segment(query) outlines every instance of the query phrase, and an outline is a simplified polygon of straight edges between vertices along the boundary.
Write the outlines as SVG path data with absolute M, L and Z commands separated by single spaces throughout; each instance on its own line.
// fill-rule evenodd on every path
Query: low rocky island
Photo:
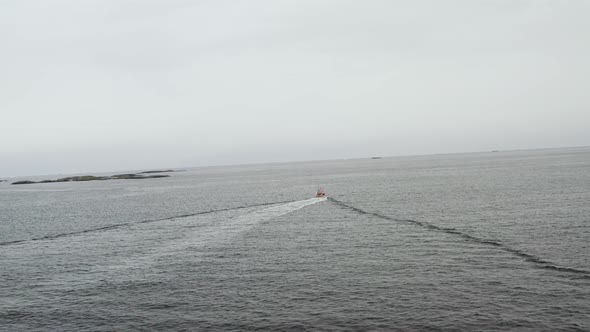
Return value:
M 169 169 L 165 170 L 153 170 L 136 173 L 139 174 L 144 174 L 159 173 L 176 172 L 182 172 L 186 170 L 176 170 Z
M 156 174 L 154 175 L 144 175 L 142 174 L 157 173 L 161 173 L 154 171 L 149 171 L 145 172 L 139 173 L 122 174 L 118 174 L 110 176 L 96 176 L 88 175 L 67 177 L 54 180 L 31 181 L 27 180 L 12 182 L 12 185 L 32 184 L 39 183 L 47 183 L 70 182 L 95 181 L 104 180 L 110 180 L 133 179 L 143 179 L 160 178 L 169 177 L 169 175 Z

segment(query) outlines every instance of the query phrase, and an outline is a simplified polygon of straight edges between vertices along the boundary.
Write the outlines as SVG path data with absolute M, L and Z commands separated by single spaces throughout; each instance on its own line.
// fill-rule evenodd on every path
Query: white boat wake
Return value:
M 326 200 L 326 198 L 313 198 L 309 199 L 271 206 L 232 218 L 206 230 L 204 230 L 202 239 L 208 242 L 222 242 L 233 238 L 239 234 L 254 227 L 258 224 L 268 221 L 272 219 L 298 210 L 310 205 L 312 205 Z
M 201 216 L 194 216 L 178 219 L 177 231 L 171 231 L 175 238 L 162 239 L 158 242 L 151 243 L 150 248 L 145 252 L 128 257 L 122 257 L 106 267 L 102 272 L 117 273 L 116 271 L 131 269 L 145 269 L 155 265 L 167 262 L 170 256 L 186 255 L 190 252 L 197 256 L 208 253 L 212 248 L 221 248 L 225 246 L 230 246 L 245 232 L 254 228 L 259 224 L 326 200 L 326 197 L 321 197 L 286 203 L 281 203 L 267 207 L 254 209 L 247 213 L 231 217 L 220 218 L 198 227 L 186 228 L 187 225 L 199 223 Z M 169 221 L 165 224 L 170 228 L 171 222 Z M 182 229 L 182 233 L 177 232 Z
M 269 220 L 273 218 L 278 217 L 317 203 L 326 200 L 326 198 L 313 198 L 304 200 L 282 204 L 265 208 L 237 217 L 239 223 L 254 223 L 254 224 Z
M 243 214 L 228 218 L 222 218 L 205 226 L 192 229 L 184 234 L 181 238 L 177 238 L 172 242 L 168 242 L 163 246 L 159 246 L 155 255 L 160 258 L 170 255 L 174 255 L 187 250 L 207 251 L 207 248 L 225 246 L 230 244 L 243 233 L 252 229 L 260 224 L 317 203 L 327 200 L 324 196 L 321 198 L 314 198 L 298 201 L 278 204 L 263 208 L 259 208 Z

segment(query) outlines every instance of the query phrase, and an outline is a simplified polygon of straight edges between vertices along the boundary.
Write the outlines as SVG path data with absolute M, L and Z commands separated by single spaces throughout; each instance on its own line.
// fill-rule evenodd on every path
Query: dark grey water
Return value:
M 0 182 L 0 330 L 6 331 L 269 330 L 390 330 L 589 331 L 590 325 L 590 149 L 564 149 L 556 150 L 489 153 L 195 169 L 163 179 L 43 184 L 15 186 Z M 330 199 L 310 199 L 319 183 L 326 188 Z

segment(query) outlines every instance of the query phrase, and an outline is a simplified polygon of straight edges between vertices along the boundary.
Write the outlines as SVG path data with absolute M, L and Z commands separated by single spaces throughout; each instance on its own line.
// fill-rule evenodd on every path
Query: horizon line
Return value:
M 378 155 L 343 158 L 307 160 L 270 161 L 266 162 L 238 163 L 224 164 L 217 164 L 177 167 L 172 166 L 134 169 L 100 171 L 101 170 L 69 173 L 55 173 L 33 174 L 10 176 L 0 176 L 0 179 L 6 179 L 26 177 L 73 175 L 93 173 L 113 173 L 162 169 L 171 169 L 175 170 L 186 169 L 191 169 L 225 167 L 249 166 L 266 165 L 291 164 L 298 163 L 319 162 L 342 161 L 369 159 L 376 157 L 381 158 L 400 158 L 409 157 L 432 156 L 448 155 L 467 154 L 486 153 L 509 152 L 527 151 L 548 150 L 571 149 L 577 149 L 590 148 L 590 145 L 582 145 L 580 146 L 546 147 L 509 149 L 501 149 L 472 151 L 452 152 L 428 153 L 422 153 L 398 155 Z

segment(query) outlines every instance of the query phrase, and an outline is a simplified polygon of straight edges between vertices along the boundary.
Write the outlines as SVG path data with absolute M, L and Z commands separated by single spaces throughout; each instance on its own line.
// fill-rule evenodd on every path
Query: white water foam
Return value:
M 182 233 L 181 237 L 163 242 L 153 243 L 148 253 L 144 253 L 139 256 L 125 257 L 114 265 L 109 265 L 107 270 L 113 273 L 119 270 L 134 269 L 143 269 L 166 260 L 171 256 L 185 255 L 187 251 L 193 251 L 197 249 L 202 252 L 208 252 L 208 248 L 229 245 L 245 232 L 255 227 L 259 224 L 306 207 L 326 200 L 326 198 L 313 198 L 310 199 L 274 205 L 267 207 L 254 209 L 243 214 L 228 218 L 221 218 L 214 222 L 202 227 L 193 228 Z M 189 224 L 194 222 L 201 216 L 194 216 L 178 219 Z M 166 227 L 167 221 L 161 227 Z M 155 223 L 149 226 L 154 227 Z
M 271 206 L 235 217 L 200 233 L 205 236 L 200 238 L 210 243 L 214 242 L 217 243 L 232 239 L 241 233 L 250 229 L 258 224 L 272 219 L 298 210 L 310 205 L 312 205 L 326 200 L 326 198 L 313 198 L 309 199 Z

